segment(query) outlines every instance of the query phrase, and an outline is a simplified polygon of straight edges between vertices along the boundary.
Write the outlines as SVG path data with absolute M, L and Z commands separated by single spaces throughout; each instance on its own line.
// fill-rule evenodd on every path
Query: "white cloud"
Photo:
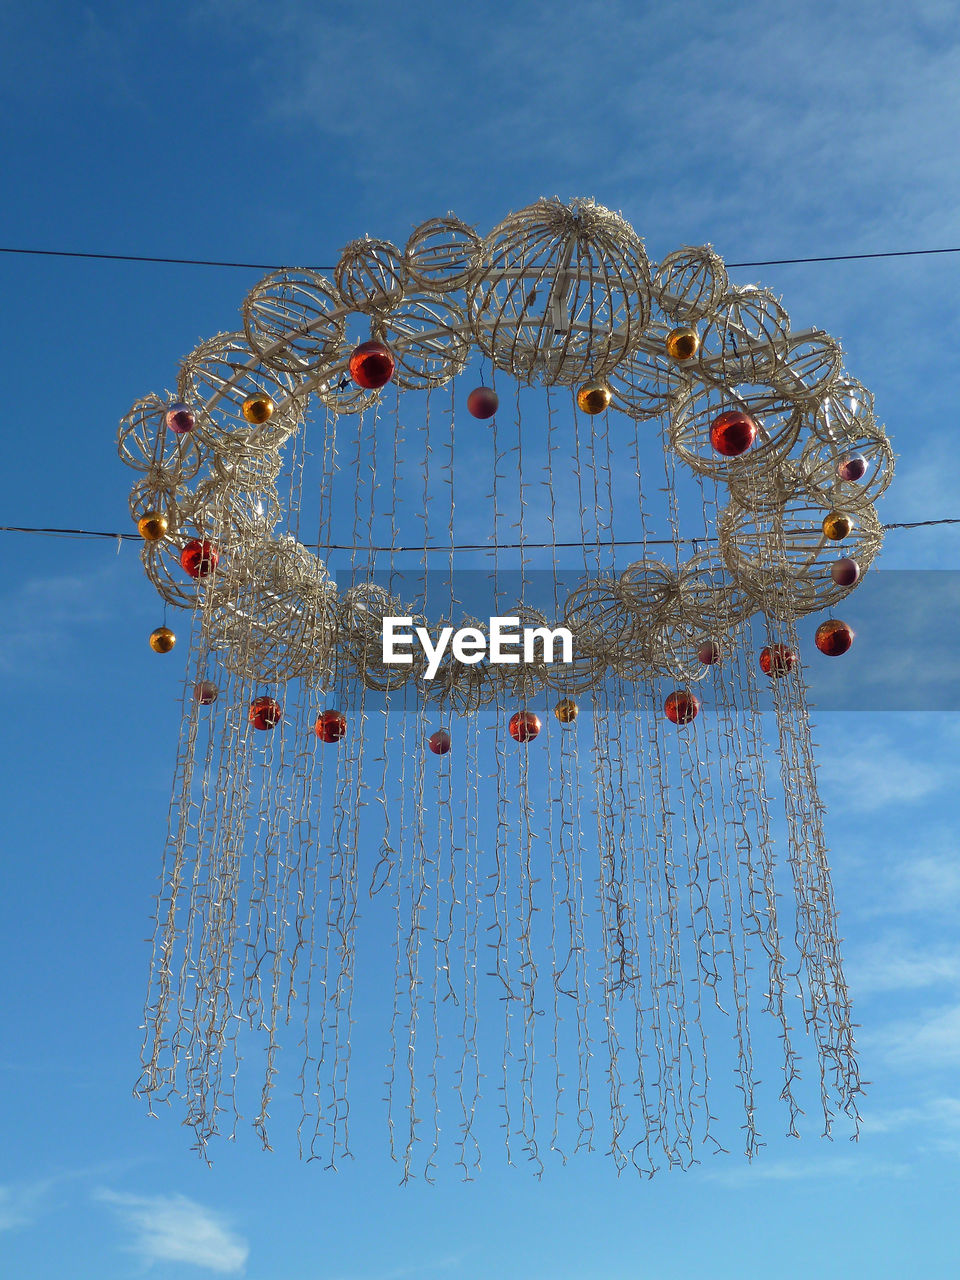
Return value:
M 78 626 L 102 622 L 116 610 L 115 595 L 125 580 L 114 558 L 105 565 L 87 574 L 67 574 L 26 580 L 0 601 L 4 619 L 3 633 L 0 637 L 0 670 L 13 670 L 27 657 L 35 662 L 39 652 L 62 648 L 76 637 Z
M 916 1105 L 872 1113 L 866 1107 L 862 1122 L 862 1134 L 893 1132 L 907 1128 L 915 1129 L 920 1127 L 933 1126 L 940 1130 L 960 1130 L 960 1098 L 945 1096 L 926 1100 Z
M 900 937 L 890 937 L 855 952 L 847 957 L 845 967 L 854 996 L 900 990 L 914 990 L 960 979 L 960 953 L 955 949 L 922 950 Z
M 447 1256 L 431 1262 L 419 1262 L 401 1266 L 384 1272 L 378 1272 L 372 1276 L 363 1276 L 362 1280 L 404 1280 L 408 1277 L 419 1276 L 429 1273 L 446 1271 L 461 1264 L 463 1260 L 463 1254 L 456 1254 Z M 361 1280 L 362 1277 L 350 1276 L 337 1276 L 333 1280 Z
M 26 1183 L 0 1185 L 0 1231 L 8 1230 L 31 1225 L 39 1215 L 44 1200 L 54 1180 L 47 1179 Z
M 960 770 L 960 761 L 950 754 L 925 753 L 921 759 L 913 749 L 900 747 L 890 735 L 875 732 L 844 739 L 842 749 L 825 750 L 821 753 L 819 774 L 825 788 L 832 789 L 846 811 L 873 812 L 888 806 L 915 802 L 956 783 Z
M 902 1177 L 910 1173 L 912 1166 L 900 1162 L 877 1160 L 866 1153 L 862 1154 L 821 1159 L 765 1161 L 761 1155 L 748 1165 L 722 1170 L 708 1170 L 706 1177 L 729 1186 L 748 1185 L 763 1181 L 825 1181 L 838 1178 L 858 1180 L 871 1177 Z
M 914 1017 L 895 1021 L 876 1031 L 860 1036 L 861 1045 L 880 1055 L 889 1066 L 902 1069 L 936 1070 L 960 1065 L 960 1003 L 922 1013 Z
M 856 896 L 847 909 L 861 919 L 918 915 L 935 918 L 954 913 L 960 905 L 960 852 L 957 835 L 948 831 L 922 830 L 897 838 L 890 838 L 888 849 L 878 849 L 876 840 L 866 847 L 864 838 L 856 843 L 862 851 L 851 856 L 856 858 L 863 881 Z
M 243 1269 L 249 1253 L 248 1243 L 235 1234 L 220 1215 L 180 1195 L 144 1197 L 104 1190 L 98 1193 L 98 1198 L 116 1209 L 126 1225 L 135 1235 L 134 1248 L 148 1264 L 160 1261 L 185 1262 L 223 1274 L 235 1273 Z

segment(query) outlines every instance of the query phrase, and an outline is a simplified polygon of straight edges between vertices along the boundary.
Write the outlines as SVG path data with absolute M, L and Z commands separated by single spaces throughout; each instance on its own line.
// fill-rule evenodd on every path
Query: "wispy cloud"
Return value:
M 860 735 L 852 743 L 848 735 L 841 749 L 826 749 L 821 753 L 820 776 L 825 788 L 841 796 L 844 809 L 861 812 L 873 812 L 890 806 L 914 803 L 955 784 L 960 776 L 960 760 L 945 754 L 938 756 L 932 753 L 921 759 L 910 748 L 899 745 L 892 735 L 874 732 Z
M 140 1160 L 113 1160 L 92 1166 L 56 1172 L 44 1177 L 0 1184 L 0 1231 L 29 1226 L 36 1222 L 48 1210 L 55 1191 L 67 1184 L 73 1184 L 125 1172 L 139 1164 Z M 0 1064 L 0 1068 L 7 1069 L 10 1064 Z
M 88 574 L 68 574 L 28 579 L 0 600 L 4 621 L 3 633 L 0 637 L 0 671 L 14 669 L 28 656 L 35 662 L 39 653 L 63 647 L 80 626 L 104 621 L 116 609 L 115 596 L 117 589 L 123 582 L 123 568 L 112 562 Z
M 907 1070 L 920 1069 L 927 1071 L 954 1067 L 960 1064 L 960 1004 L 920 1012 L 916 1016 L 892 1022 L 878 1030 L 861 1035 L 860 1040 L 863 1046 L 879 1055 L 890 1067 Z
M 872 1113 L 866 1108 L 862 1123 L 862 1131 L 865 1135 L 871 1133 L 887 1133 L 920 1126 L 934 1126 L 940 1129 L 960 1131 L 960 1098 L 943 1096 L 928 1099 L 916 1105 Z
M 35 1181 L 0 1185 L 0 1231 L 9 1230 L 31 1225 L 39 1217 L 48 1194 L 57 1179 L 50 1178 Z
M 222 1216 L 181 1195 L 144 1197 L 101 1189 L 96 1198 L 113 1207 L 134 1236 L 133 1248 L 147 1264 L 163 1261 L 186 1262 L 224 1275 L 242 1271 L 249 1253 L 248 1243 L 233 1232 Z
M 912 1171 L 908 1163 L 876 1159 L 864 1151 L 862 1154 L 821 1159 L 764 1161 L 761 1156 L 750 1164 L 728 1169 L 711 1169 L 705 1174 L 709 1179 L 732 1187 L 755 1184 L 759 1182 L 851 1180 L 904 1177 Z
M 942 946 L 935 949 L 918 947 L 903 936 L 894 935 L 853 952 L 847 958 L 845 967 L 855 996 L 901 990 L 914 990 L 957 981 L 960 977 L 960 950 Z
M 448 1256 L 432 1261 L 424 1262 L 420 1261 L 383 1271 L 376 1271 L 362 1275 L 350 1274 L 337 1275 L 331 1280 L 406 1280 L 410 1277 L 442 1273 L 460 1265 L 464 1259 L 462 1253 Z

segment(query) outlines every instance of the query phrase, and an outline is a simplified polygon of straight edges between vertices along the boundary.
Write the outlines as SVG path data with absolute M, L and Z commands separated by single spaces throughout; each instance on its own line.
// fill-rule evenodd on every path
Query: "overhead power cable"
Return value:
M 0 246 L 0 253 L 11 255 L 40 256 L 95 260 L 232 268 L 267 271 L 296 270 L 333 271 L 333 266 L 295 266 L 273 263 L 261 263 L 129 254 L 88 252 L 84 251 Z M 725 263 L 728 268 L 739 268 L 849 261 L 960 253 L 960 247 L 937 248 L 842 254 Z
M 337 551 L 354 552 L 362 551 L 399 553 L 404 552 L 453 552 L 520 550 L 572 550 L 652 545 L 690 545 L 695 546 L 717 542 L 716 536 L 677 538 L 612 539 L 600 542 L 561 542 L 553 543 L 529 542 L 473 544 L 396 545 L 313 543 L 304 544 L 309 548 L 329 552 Z M 62 528 L 48 528 L 17 526 L 0 526 L 0 533 L 14 533 L 55 537 L 101 539 L 120 543 L 126 541 L 143 542 L 139 533 Z M 960 524 L 960 517 L 907 522 L 893 522 L 882 526 L 884 531 L 902 529 L 911 530 L 923 527 Z

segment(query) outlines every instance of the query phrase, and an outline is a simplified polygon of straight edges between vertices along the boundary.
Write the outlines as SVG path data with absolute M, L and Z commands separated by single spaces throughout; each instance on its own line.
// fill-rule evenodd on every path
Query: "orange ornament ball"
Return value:
M 579 707 L 575 700 L 570 698 L 566 698 L 559 701 L 554 708 L 554 714 L 559 723 L 565 727 L 573 725 L 579 713 Z
M 346 736 L 347 724 L 346 716 L 341 711 L 334 709 L 328 709 L 321 712 L 317 718 L 314 728 L 316 736 L 323 742 L 327 744 L 336 744 Z
M 255 699 L 250 703 L 248 714 L 249 723 L 256 729 L 261 731 L 272 730 L 282 719 L 282 708 L 276 700 L 269 696 L 263 696 Z
M 605 383 L 594 381 L 581 386 L 577 393 L 577 404 L 580 410 L 589 416 L 596 416 L 609 408 L 612 398 L 612 394 L 609 387 Z
M 665 341 L 666 354 L 672 359 L 678 362 L 684 362 L 690 360 L 697 354 L 700 344 L 699 336 L 696 330 L 690 327 L 684 326 L 673 330 L 669 333 Z
M 156 511 L 148 511 L 141 516 L 137 523 L 138 531 L 143 539 L 148 542 L 153 542 L 161 540 L 166 536 L 169 526 L 168 518 L 164 513 Z
M 676 725 L 683 726 L 692 722 L 700 712 L 700 702 L 692 692 L 685 690 L 675 690 L 664 701 L 664 711 L 668 719 Z
M 258 392 L 247 397 L 242 403 L 242 413 L 245 420 L 250 424 L 259 426 L 265 424 L 272 415 L 275 409 L 275 404 L 272 398 L 266 393 Z
M 365 389 L 374 390 L 384 387 L 392 378 L 395 370 L 395 362 L 393 354 L 385 344 L 372 340 L 356 346 L 350 357 L 349 368 L 351 377 L 356 384 Z
M 526 710 L 515 712 L 509 721 L 508 729 L 511 736 L 520 743 L 525 743 L 534 739 L 541 732 L 541 721 L 536 714 Z
M 833 541 L 840 541 L 849 535 L 853 528 L 853 519 L 848 515 L 841 512 L 831 512 L 824 519 L 822 523 L 822 530 L 825 537 Z
M 176 641 L 175 633 L 165 625 L 155 629 L 149 636 L 149 643 L 152 650 L 157 653 L 162 654 L 168 653 L 174 648 Z
M 837 619 L 830 619 L 821 624 L 817 629 L 815 635 L 815 644 L 819 651 L 827 656 L 839 656 L 847 652 L 852 645 L 855 633 L 847 623 Z
M 763 649 L 760 654 L 759 665 L 764 674 L 772 678 L 785 676 L 791 672 L 796 662 L 796 654 L 792 648 L 785 644 L 774 644 Z

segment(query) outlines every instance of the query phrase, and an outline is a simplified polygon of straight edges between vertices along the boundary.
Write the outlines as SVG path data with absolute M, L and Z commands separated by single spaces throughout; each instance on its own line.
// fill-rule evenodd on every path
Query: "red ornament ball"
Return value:
M 349 366 L 351 376 L 354 382 L 361 387 L 373 390 L 381 388 L 394 376 L 395 362 L 393 354 L 385 344 L 372 340 L 356 346 L 350 357 Z
M 215 683 L 209 680 L 202 680 L 194 685 L 193 695 L 195 702 L 202 706 L 210 705 L 216 701 L 218 696 L 219 690 Z
M 755 441 L 757 430 L 754 420 L 747 414 L 739 410 L 730 410 L 719 415 L 712 424 L 710 430 L 710 437 L 713 448 L 723 456 L 732 457 L 741 455 L 749 449 Z
M 184 546 L 180 555 L 180 564 L 190 577 L 198 579 L 206 576 L 216 568 L 219 560 L 219 552 L 215 545 L 210 542 L 193 539 Z
M 844 557 L 836 561 L 831 568 L 831 576 L 834 583 L 842 587 L 850 587 L 856 584 L 860 575 L 860 566 L 853 558 Z
M 840 460 L 837 467 L 837 473 L 842 480 L 854 482 L 859 481 L 867 471 L 867 461 L 862 455 L 852 454 Z
M 694 694 L 685 690 L 675 690 L 665 699 L 664 710 L 667 717 L 674 724 L 681 726 L 691 723 L 699 713 L 700 707 L 699 701 Z
M 541 721 L 535 713 L 524 710 L 514 713 L 510 720 L 508 727 L 511 736 L 520 743 L 525 743 L 535 738 L 541 730 Z
M 282 708 L 276 700 L 269 696 L 262 696 L 252 701 L 249 708 L 248 717 L 250 723 L 256 730 L 272 730 L 282 719 Z
M 347 722 L 346 717 L 340 710 L 328 709 L 321 712 L 315 723 L 315 734 L 324 743 L 337 743 L 345 737 L 347 728 Z
M 763 649 L 760 654 L 759 663 L 761 670 L 770 677 L 779 677 L 789 674 L 796 662 L 796 653 L 786 644 L 775 644 Z
M 479 419 L 488 419 L 493 417 L 497 411 L 499 403 L 499 398 L 496 392 L 491 388 L 481 385 L 470 392 L 467 401 L 467 407 L 470 414 Z
M 819 651 L 828 656 L 839 656 L 847 652 L 851 647 L 855 634 L 848 624 L 836 619 L 830 619 L 819 626 L 815 634 L 815 644 Z
M 432 733 L 428 740 L 429 749 L 435 754 L 439 755 L 443 755 L 449 752 L 452 744 L 451 737 L 449 730 L 443 728 Z
M 186 404 L 176 403 L 168 408 L 165 415 L 166 426 L 176 434 L 186 434 L 194 430 L 195 424 L 195 417 Z
M 713 640 L 704 640 L 697 649 L 697 656 L 700 662 L 706 665 L 713 665 L 719 662 L 721 657 L 721 649 L 718 643 Z

